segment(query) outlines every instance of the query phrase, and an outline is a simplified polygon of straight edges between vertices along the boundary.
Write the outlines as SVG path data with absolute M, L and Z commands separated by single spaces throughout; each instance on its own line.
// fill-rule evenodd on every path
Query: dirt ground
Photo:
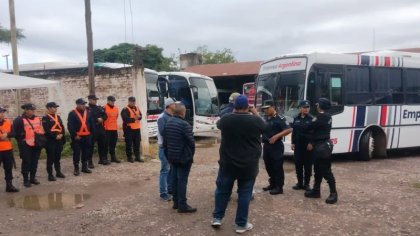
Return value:
M 69 158 L 62 161 L 66 179 L 48 183 L 45 168 L 45 160 L 41 161 L 38 174 L 41 185 L 29 188 L 22 187 L 22 178 L 18 172 L 14 172 L 14 182 L 22 191 L 16 194 L 4 193 L 4 183 L 0 181 L 0 234 L 7 235 L 234 235 L 234 216 L 236 208 L 236 193 L 230 203 L 221 230 L 215 230 L 210 227 L 211 215 L 214 204 L 213 194 L 215 186 L 219 145 L 208 139 L 201 139 L 189 180 L 188 195 L 190 204 L 199 208 L 196 214 L 179 214 L 171 209 L 172 203 L 160 201 L 158 192 L 159 160 L 153 159 L 143 163 L 124 163 L 107 166 L 96 166 L 92 174 L 82 174 L 78 177 L 72 176 L 72 164 Z M 251 204 L 249 221 L 254 224 L 254 229 L 248 235 L 420 235 L 420 158 L 408 154 L 404 156 L 394 155 L 386 159 L 367 162 L 359 162 L 346 158 L 341 158 L 333 163 L 333 171 L 336 177 L 340 201 L 335 205 L 327 205 L 324 201 L 328 194 L 328 187 L 324 181 L 322 188 L 322 199 L 305 199 L 302 192 L 290 189 L 295 183 L 294 165 L 290 160 L 284 163 L 286 174 L 285 191 L 283 195 L 272 196 L 260 190 L 268 182 L 262 161 L 260 165 L 260 173 L 257 179 L 255 199 Z

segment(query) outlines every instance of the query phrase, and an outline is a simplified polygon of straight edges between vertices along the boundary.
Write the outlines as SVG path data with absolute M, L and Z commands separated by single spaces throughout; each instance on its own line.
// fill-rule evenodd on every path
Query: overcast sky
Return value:
M 238 61 L 265 60 L 286 53 L 319 51 L 340 52 L 372 50 L 373 46 L 377 49 L 420 47 L 420 0 L 414 0 L 275 0 L 214 0 L 208 1 L 188 0 L 131 0 L 133 24 L 131 25 L 130 0 L 92 0 L 92 9 L 94 48 L 105 48 L 126 41 L 142 45 L 155 44 L 163 48 L 166 56 L 183 52 L 189 52 L 201 45 L 208 45 L 210 50 L 231 48 Z M 63 61 L 82 62 L 86 61 L 86 41 L 83 0 L 15 0 L 17 27 L 24 29 L 25 38 L 18 46 L 19 63 L 29 63 L 53 61 Z M 0 25 L 9 28 L 8 0 L 0 0 Z M 9 45 L 1 44 L 0 55 L 11 54 Z M 5 60 L 2 56 L 0 60 L 0 68 L 5 68 Z M 126 12 L 126 28 L 124 13 L 124 1 Z M 373 32 L 375 32 L 375 45 L 373 41 Z

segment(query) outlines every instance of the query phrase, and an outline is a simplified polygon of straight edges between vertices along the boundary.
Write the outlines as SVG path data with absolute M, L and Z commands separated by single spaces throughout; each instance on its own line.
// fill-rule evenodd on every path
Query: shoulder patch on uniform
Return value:
M 278 118 L 284 119 L 286 118 L 282 115 L 277 115 L 280 117 Z
M 317 117 L 313 117 L 312 120 L 312 122 L 315 122 L 317 119 Z

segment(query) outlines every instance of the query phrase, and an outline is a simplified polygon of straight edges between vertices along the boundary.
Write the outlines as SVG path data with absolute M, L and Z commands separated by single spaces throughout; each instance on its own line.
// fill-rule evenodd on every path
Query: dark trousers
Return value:
M 85 136 L 78 140 L 73 139 L 72 142 L 71 146 L 73 150 L 73 162 L 74 166 L 78 168 L 79 166 L 80 160 L 81 158 L 82 164 L 86 164 L 88 161 L 90 153 L 91 143 L 91 137 L 89 136 Z
M 96 142 L 97 144 L 97 148 L 100 161 L 101 160 L 106 160 L 107 158 L 107 149 L 106 136 L 104 131 L 98 131 L 93 134 L 92 139 L 90 150 L 89 157 L 88 161 L 92 161 L 94 150 L 94 146 Z
M 316 158 L 315 160 L 314 169 L 315 174 L 314 175 L 315 180 L 314 189 L 320 189 L 321 183 L 323 178 L 326 180 L 330 188 L 331 193 L 332 192 L 336 192 L 335 182 L 335 178 L 332 172 L 331 167 L 331 158 L 324 159 L 320 158 Z
M 283 145 L 275 145 L 267 144 L 265 143 L 263 147 L 263 158 L 265 165 L 266 170 L 269 177 L 269 184 L 272 186 L 276 186 L 282 188 L 284 184 L 284 177 L 283 160 L 284 162 L 283 155 L 284 149 Z
M 52 175 L 53 170 L 53 166 L 54 164 L 54 168 L 57 173 L 61 172 L 61 167 L 60 162 L 61 158 L 61 154 L 63 150 L 63 141 L 61 140 L 48 139 L 47 146 L 46 145 L 47 161 L 47 174 Z
M 295 166 L 298 183 L 299 184 L 306 186 L 310 184 L 311 174 L 312 176 L 313 157 L 312 152 L 307 150 L 307 145 L 301 144 L 303 145 L 296 145 L 295 147 L 294 156 Z
M 124 131 L 124 135 L 126 146 L 126 152 L 127 158 L 132 158 L 133 151 L 136 158 L 140 158 L 140 147 L 141 135 L 140 129 L 133 130 L 128 128 L 127 127 Z
M 11 181 L 13 178 L 12 170 L 14 161 L 13 150 L 8 150 L 10 151 L 0 151 L 0 164 L 2 164 L 4 169 L 5 176 L 5 180 L 7 181 Z
M 213 217 L 219 219 L 223 219 L 232 191 L 235 180 L 237 180 L 238 184 L 238 201 L 235 222 L 238 226 L 244 227 L 248 221 L 249 207 L 250 202 L 252 197 L 253 188 L 255 183 L 255 178 L 249 179 L 238 179 L 231 175 L 220 166 L 216 182 L 215 201 L 215 208 L 213 212 Z
M 41 148 L 33 147 L 27 145 L 25 141 L 19 141 L 18 144 L 20 157 L 22 160 L 21 171 L 25 178 L 29 173 L 31 178 L 34 178 L 36 174 L 41 151 Z
M 173 198 L 174 204 L 178 204 L 178 209 L 185 209 L 187 206 L 187 199 L 186 195 L 187 191 L 188 178 L 192 164 L 192 162 L 188 162 L 190 163 L 182 164 L 171 164 L 171 178 L 172 184 Z
M 107 152 L 109 153 L 111 157 L 115 157 L 115 151 L 118 138 L 118 131 L 106 131 L 106 154 Z

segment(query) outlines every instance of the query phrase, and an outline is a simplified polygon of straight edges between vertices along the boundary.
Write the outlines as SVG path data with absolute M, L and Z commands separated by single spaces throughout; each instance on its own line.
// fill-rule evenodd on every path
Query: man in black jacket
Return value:
M 90 152 L 91 144 L 91 136 L 94 131 L 95 126 L 90 113 L 86 108 L 86 101 L 82 98 L 76 99 L 76 108 L 68 114 L 68 130 L 71 136 L 73 153 L 74 175 L 77 176 L 80 174 L 79 169 L 79 163 L 81 157 L 82 167 L 82 172 L 87 173 L 91 173 L 88 167 L 88 160 Z
M 98 148 L 99 160 L 98 164 L 107 165 L 111 164 L 107 157 L 107 148 L 106 135 L 104 127 L 104 122 L 107 118 L 107 116 L 103 108 L 103 107 L 97 105 L 98 98 L 94 95 L 88 95 L 89 106 L 87 108 L 91 115 L 95 125 L 95 130 L 92 136 L 92 140 L 89 157 L 88 163 L 88 167 L 92 169 L 94 166 L 92 159 L 93 157 L 93 152 L 95 143 L 97 143 Z
M 141 156 L 140 150 L 141 134 L 141 126 L 140 121 L 142 118 L 142 114 L 140 110 L 136 105 L 136 101 L 135 97 L 128 97 L 128 105 L 124 108 L 123 108 L 121 112 L 121 116 L 123 121 L 123 129 L 126 146 L 126 151 L 127 161 L 132 163 L 135 161 L 140 162 L 144 162 Z M 135 158 L 133 161 L 132 154 L 134 152 Z
M 198 210 L 188 205 L 186 196 L 187 188 L 188 178 L 193 161 L 193 157 L 195 152 L 195 144 L 192 127 L 185 119 L 186 107 L 181 104 L 177 104 L 174 111 L 174 116 L 167 121 L 164 131 L 163 139 L 164 137 L 163 145 L 166 156 L 171 165 L 172 184 L 173 196 L 173 209 L 178 209 L 178 213 L 192 213 Z
M 212 227 L 220 227 L 225 213 L 235 180 L 238 180 L 238 204 L 235 222 L 237 226 L 236 233 L 243 233 L 253 228 L 252 224 L 248 222 L 249 203 L 252 197 L 252 192 L 259 168 L 259 159 L 261 155 L 261 135 L 266 129 L 266 125 L 264 121 L 258 114 L 255 108 L 249 108 L 247 96 L 240 95 L 236 98 L 234 106 L 234 112 L 223 116 L 217 123 L 217 127 L 221 130 L 222 138 L 220 149 L 219 171 L 216 182 L 215 203 L 215 207 L 213 214 L 213 218 Z
M 59 106 L 54 102 L 50 102 L 46 104 L 47 113 L 42 119 L 43 126 L 45 133 L 45 135 L 48 141 L 46 146 L 47 160 L 47 165 L 48 181 L 57 181 L 53 173 L 53 164 L 56 171 L 56 176 L 59 178 L 65 178 L 64 174 L 61 171 L 61 167 L 60 163 L 61 155 L 65 141 L 65 129 L 62 121 L 60 116 L 56 114 Z

